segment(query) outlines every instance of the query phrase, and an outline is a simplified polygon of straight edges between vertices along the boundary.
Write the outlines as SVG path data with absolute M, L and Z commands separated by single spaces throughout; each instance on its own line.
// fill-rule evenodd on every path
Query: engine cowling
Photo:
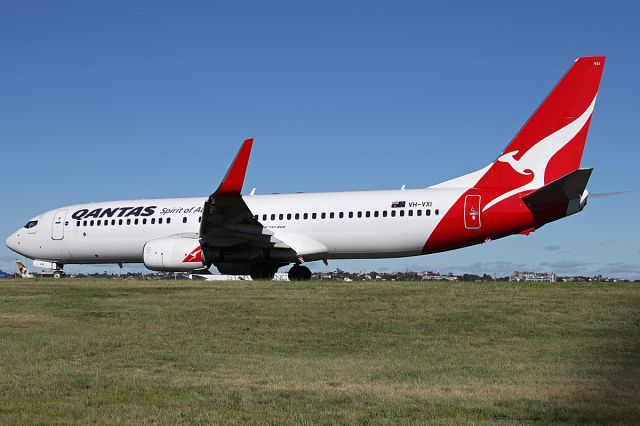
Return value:
M 144 264 L 148 269 L 156 271 L 179 272 L 186 272 L 204 268 L 202 253 L 202 249 L 197 239 L 176 237 L 169 237 L 151 240 L 146 243 L 143 249 L 143 258 Z

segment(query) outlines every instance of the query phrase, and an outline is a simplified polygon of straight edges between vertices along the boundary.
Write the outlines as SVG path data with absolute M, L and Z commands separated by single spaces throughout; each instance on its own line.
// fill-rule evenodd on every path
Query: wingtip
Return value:
M 253 141 L 253 137 L 245 140 L 233 161 L 215 194 L 219 195 L 232 194 L 240 194 L 243 185 L 250 154 Z

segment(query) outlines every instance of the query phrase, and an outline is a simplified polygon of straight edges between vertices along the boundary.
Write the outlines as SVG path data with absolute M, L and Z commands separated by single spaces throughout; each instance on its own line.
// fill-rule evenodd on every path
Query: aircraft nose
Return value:
M 14 233 L 8 237 L 5 242 L 6 246 L 13 251 L 16 252 L 18 251 L 18 239 L 16 233 Z

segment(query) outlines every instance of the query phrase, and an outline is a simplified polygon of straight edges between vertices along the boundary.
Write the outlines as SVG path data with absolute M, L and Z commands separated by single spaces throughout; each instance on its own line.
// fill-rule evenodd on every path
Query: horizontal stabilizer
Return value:
M 579 169 L 542 187 L 537 190 L 522 197 L 523 201 L 530 207 L 533 205 L 543 205 L 569 201 L 575 199 L 580 199 L 584 193 L 588 181 L 593 169 Z
M 537 224 L 545 223 L 574 214 L 582 210 L 586 204 L 588 193 L 586 189 L 587 184 L 593 169 L 578 169 L 522 197 L 522 199 L 532 212 L 535 220 Z

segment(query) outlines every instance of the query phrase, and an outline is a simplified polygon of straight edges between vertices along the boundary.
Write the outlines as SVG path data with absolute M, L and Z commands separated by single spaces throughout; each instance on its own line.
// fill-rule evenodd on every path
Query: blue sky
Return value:
M 66 204 L 112 199 L 207 195 L 216 187 L 243 138 L 256 138 L 245 190 L 257 187 L 257 193 L 329 191 L 424 187 L 479 168 L 495 158 L 578 55 L 604 55 L 608 58 L 582 164 L 595 169 L 589 186 L 592 192 L 638 190 L 640 67 L 640 6 L 633 2 L 440 2 L 220 2 L 40 2 L 5 3 L 0 19 L 0 143 L 2 148 L 0 230 L 3 239 L 35 214 Z M 409 259 L 335 262 L 330 266 L 351 270 L 432 269 L 506 274 L 513 269 L 553 270 L 561 274 L 592 273 L 640 278 L 640 251 L 637 213 L 640 209 L 637 192 L 591 201 L 584 213 L 546 226 L 530 236 L 518 236 L 453 252 Z M 12 271 L 15 255 L 3 245 L 0 249 L 0 268 Z M 84 270 L 115 270 L 101 265 Z

